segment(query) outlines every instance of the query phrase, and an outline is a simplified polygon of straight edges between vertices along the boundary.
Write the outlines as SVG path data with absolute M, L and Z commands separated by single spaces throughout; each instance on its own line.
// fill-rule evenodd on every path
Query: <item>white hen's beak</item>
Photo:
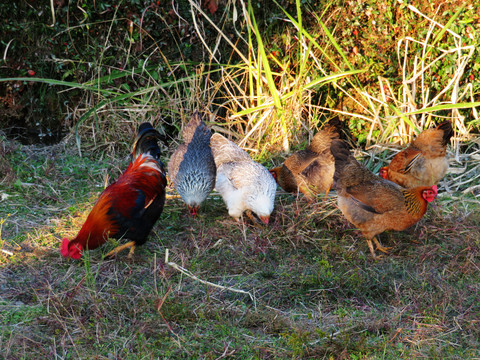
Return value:
M 264 224 L 268 225 L 270 216 L 259 216 L 260 219 Z

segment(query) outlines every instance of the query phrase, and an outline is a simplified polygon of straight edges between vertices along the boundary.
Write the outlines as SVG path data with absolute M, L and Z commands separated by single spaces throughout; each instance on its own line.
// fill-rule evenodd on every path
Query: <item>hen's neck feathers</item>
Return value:
M 427 202 L 422 196 L 422 192 L 425 188 L 413 188 L 415 189 L 402 190 L 405 200 L 405 206 L 407 210 L 411 215 L 416 217 L 425 214 L 427 207 Z

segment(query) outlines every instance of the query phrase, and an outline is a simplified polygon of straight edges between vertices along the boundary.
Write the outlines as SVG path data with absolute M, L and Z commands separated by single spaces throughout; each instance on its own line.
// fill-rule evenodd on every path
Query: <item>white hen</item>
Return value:
M 214 133 L 210 140 L 210 144 L 217 169 L 216 188 L 221 195 L 228 208 L 229 215 L 238 220 L 245 211 L 255 213 L 263 223 L 268 224 L 273 209 L 276 189 L 276 183 L 273 177 L 265 167 L 258 163 L 252 160 L 248 154 L 234 143 L 217 133 Z

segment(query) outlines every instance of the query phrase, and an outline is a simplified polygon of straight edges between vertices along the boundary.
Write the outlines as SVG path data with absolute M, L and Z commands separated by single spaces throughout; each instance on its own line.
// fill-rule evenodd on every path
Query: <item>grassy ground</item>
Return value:
M 346 221 L 336 207 L 334 193 L 324 202 L 307 203 L 304 198 L 278 193 L 272 224 L 264 228 L 238 224 L 229 217 L 221 199 L 214 193 L 204 204 L 197 219 L 191 218 L 180 200 L 167 200 L 164 212 L 145 246 L 138 249 L 133 260 L 128 262 L 125 253 L 110 261 L 103 261 L 101 257 L 114 247 L 113 242 L 91 252 L 81 261 L 64 260 L 58 249 L 62 238 L 75 236 L 108 176 L 115 179 L 127 163 L 126 157 L 100 155 L 100 149 L 77 156 L 73 140 L 47 147 L 24 146 L 8 141 L 1 141 L 0 156 L 4 179 L 0 186 L 0 218 L 4 222 L 0 229 L 0 345 L 4 359 L 62 359 L 85 358 L 108 359 L 194 358 L 211 359 L 227 358 L 250 359 L 300 358 L 333 359 L 397 359 L 402 358 L 463 359 L 480 357 L 480 240 L 478 189 L 478 145 L 472 144 L 466 154 L 452 160 L 451 173 L 442 184 L 442 193 L 419 224 L 407 232 L 386 233 L 381 236 L 382 243 L 393 247 L 392 255 L 373 262 L 364 240 Z M 169 265 L 165 261 L 165 249 L 169 249 Z M 467 171 L 470 182 L 463 184 Z M 207 285 L 200 279 L 220 286 Z

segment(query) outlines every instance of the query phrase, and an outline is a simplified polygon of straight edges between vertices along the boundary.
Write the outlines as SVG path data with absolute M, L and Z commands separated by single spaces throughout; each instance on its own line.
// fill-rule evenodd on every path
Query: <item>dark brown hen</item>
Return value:
M 282 166 L 273 168 L 270 171 L 279 185 L 286 191 L 294 193 L 299 192 L 303 193 L 310 201 L 319 193 L 328 194 L 333 182 L 334 166 L 334 159 L 331 153 L 330 148 L 333 139 L 339 138 L 340 122 L 330 122 L 325 125 L 323 129 L 317 132 L 308 148 L 295 152 L 286 159 Z

